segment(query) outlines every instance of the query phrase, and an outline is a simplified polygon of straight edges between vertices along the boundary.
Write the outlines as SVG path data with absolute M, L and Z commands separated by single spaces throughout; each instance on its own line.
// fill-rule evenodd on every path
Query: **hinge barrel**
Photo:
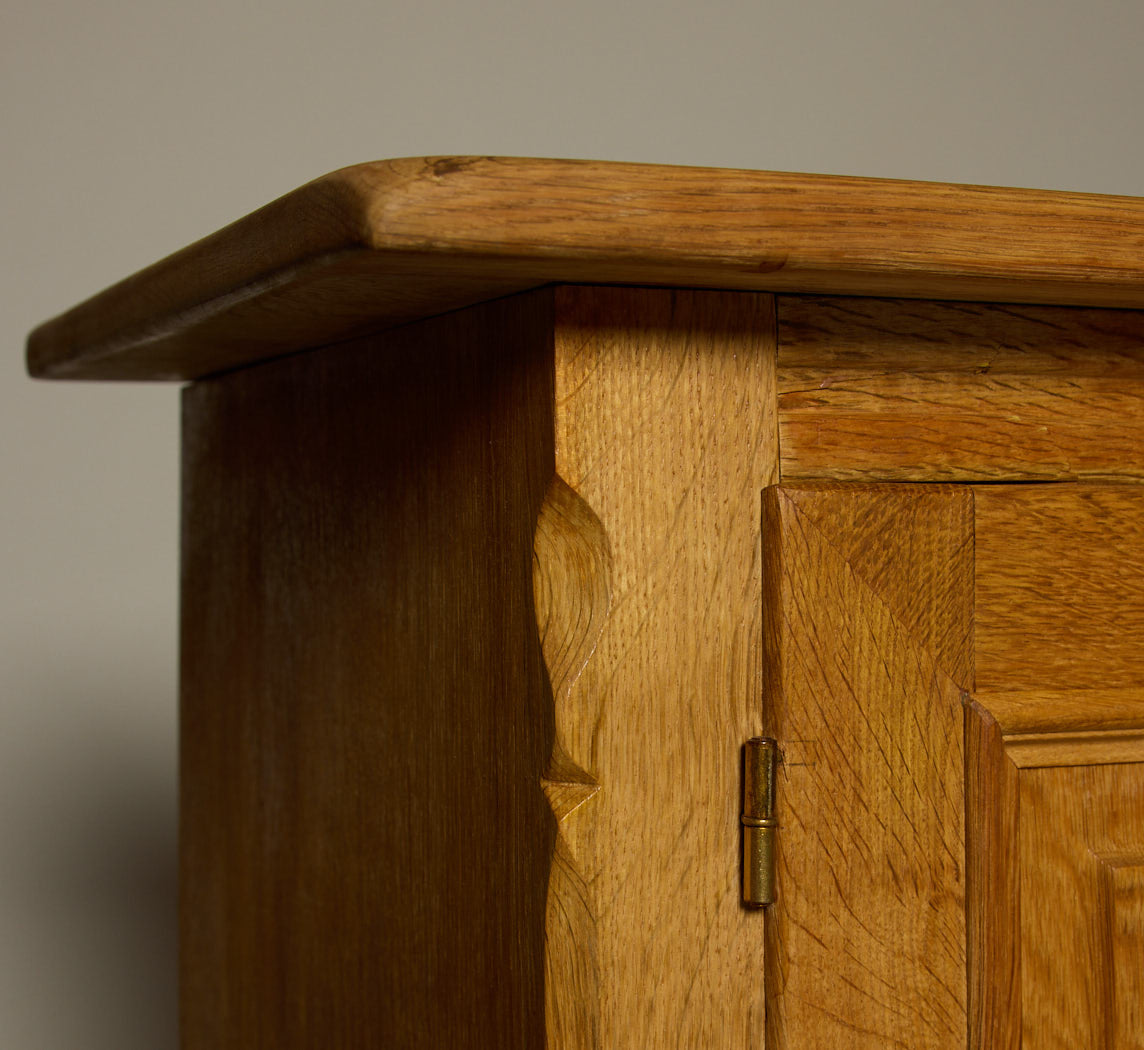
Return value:
M 776 770 L 778 751 L 776 740 L 757 737 L 749 740 L 744 748 L 744 767 L 742 808 L 743 846 L 742 896 L 744 905 L 761 908 L 775 901 L 775 882 L 777 822 L 774 815 Z

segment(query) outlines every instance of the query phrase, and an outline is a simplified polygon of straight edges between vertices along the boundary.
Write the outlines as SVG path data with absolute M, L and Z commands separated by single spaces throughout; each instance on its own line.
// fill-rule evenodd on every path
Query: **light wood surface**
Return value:
M 913 481 L 968 481 L 1144 478 L 1144 312 L 851 298 L 779 296 L 778 305 L 780 420 L 783 477 Z
M 445 157 L 384 161 L 347 168 L 316 180 L 37 329 L 29 343 L 29 367 L 34 375 L 61 378 L 194 378 L 300 349 L 318 346 L 552 281 L 686 286 L 753 290 L 1144 307 L 1144 201 L 1134 198 L 839 177 L 578 161 Z
M 1070 692 L 1048 691 L 1044 692 L 978 693 L 976 698 L 987 709 L 1001 728 L 1007 758 L 1018 768 L 1102 764 L 1144 761 L 1144 689 L 1101 690 L 1081 689 Z
M 186 392 L 181 735 L 182 1046 L 187 1050 L 284 1050 L 320 1047 L 501 1047 L 533 1050 L 544 1045 L 545 907 L 554 824 L 540 784 L 551 748 L 551 700 L 532 607 L 530 555 L 534 524 L 553 471 L 550 293 L 496 303 L 354 344 L 197 384 Z
M 1126 763 L 1144 761 L 1144 728 L 1132 730 L 1095 731 L 1087 733 L 1071 733 L 1019 735 L 1005 738 L 1006 754 L 1017 768 L 1029 768 Z
M 974 487 L 976 568 L 977 690 L 967 708 L 967 840 L 971 1031 L 981 1047 L 1034 1050 L 1139 1046 L 1140 950 L 1144 937 L 1138 890 L 1144 855 L 1144 689 L 1139 684 L 1139 627 L 1144 608 L 1139 518 L 1144 492 L 1132 486 L 1061 485 Z
M 1023 767 L 984 703 L 977 699 L 968 707 L 967 734 L 970 763 L 967 767 L 970 998 L 971 1046 L 1017 1050 L 1063 1050 L 1074 1047 L 1132 1047 L 1141 1033 L 1129 1019 L 1139 1016 L 1139 952 L 1144 940 L 1138 892 L 1144 852 L 1144 762 L 1117 763 L 1096 747 L 1072 740 L 1060 764 Z
M 556 297 L 556 464 L 559 479 L 549 491 L 537 536 L 537 602 L 556 705 L 555 745 L 546 780 L 558 822 L 557 858 L 549 893 L 548 1034 L 551 1050 L 626 1047 L 762 1048 L 764 1036 L 764 915 L 740 907 L 740 747 L 761 729 L 761 611 L 759 492 L 777 477 L 771 297 L 749 294 L 565 288 Z
M 1144 686 L 1144 551 L 1144 486 L 1029 485 L 1025 486 L 983 486 L 974 490 L 977 576 L 976 607 L 977 688 L 981 691 L 1103 689 Z
M 575 685 L 597 645 L 610 608 L 612 559 L 606 532 L 590 506 L 557 476 L 550 484 L 539 515 L 534 541 L 534 596 L 539 634 L 554 700 L 556 724 L 551 756 L 542 783 L 558 827 L 548 887 L 545 927 L 545 992 L 549 1047 L 576 1046 L 591 1050 L 601 1047 L 602 1002 L 606 993 L 597 925 L 598 913 L 589 879 L 599 864 L 590 835 L 580 834 L 583 821 L 573 814 L 599 792 L 600 781 L 572 758 L 581 725 L 598 725 L 603 705 L 601 695 L 581 697 Z
M 987 707 L 1006 738 L 1024 734 L 1132 730 L 1144 727 L 1144 689 L 1110 689 L 1088 688 L 1073 691 L 1045 690 L 1016 691 L 995 693 L 978 690 L 975 695 Z
M 1021 858 L 1019 846 L 1020 795 L 1017 769 L 1005 753 L 1001 727 L 985 704 L 970 700 L 965 709 L 966 773 L 966 899 L 969 1047 L 978 1050 L 1021 1050 Z
M 973 576 L 972 506 L 965 490 L 926 486 L 874 485 L 853 486 L 822 484 L 802 487 L 788 484 L 783 487 L 797 502 L 800 516 L 820 529 L 864 587 L 869 588 L 919 645 L 932 654 L 941 670 L 964 690 L 973 684 L 973 599 L 967 585 Z M 960 543 L 947 542 L 949 536 L 961 537 Z
M 1139 916 L 1131 900 L 1108 900 L 1104 855 L 1127 856 L 1138 865 L 1144 863 L 1144 763 L 1022 770 L 1020 777 L 1020 833 L 1021 865 L 1022 995 L 1023 1046 L 1050 1050 L 1105 1046 L 1120 1049 L 1139 1039 L 1139 1031 L 1114 1032 L 1116 1013 L 1137 1004 L 1125 1004 L 1121 993 L 1140 988 L 1140 956 L 1118 971 L 1115 965 L 1116 941 L 1108 936 L 1119 921 L 1128 927 L 1119 945 L 1122 951 L 1129 936 L 1140 942 Z
M 768 734 L 777 737 L 784 751 L 778 794 L 779 844 L 778 897 L 768 925 L 768 1049 L 832 1046 L 962 1048 L 967 1039 L 962 692 L 951 674 L 971 675 L 972 571 L 963 554 L 971 545 L 971 497 L 965 488 L 867 486 L 783 486 L 767 490 L 764 519 Z M 929 577 L 946 581 L 942 587 L 915 585 Z
M 1101 855 L 1106 931 L 1111 949 L 1110 1002 L 1108 1014 L 1107 1044 L 1115 1050 L 1144 1050 L 1144 967 L 1140 964 L 1144 956 L 1144 854 L 1124 855 Z

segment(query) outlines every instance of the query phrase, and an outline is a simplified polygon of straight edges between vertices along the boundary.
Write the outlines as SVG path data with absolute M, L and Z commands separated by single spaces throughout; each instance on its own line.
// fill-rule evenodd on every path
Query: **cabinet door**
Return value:
M 779 897 L 768 922 L 768 1034 L 772 1048 L 805 1046 L 1037 1048 L 1142 1046 L 1144 972 L 1144 650 L 1144 490 L 1132 487 L 1061 485 L 969 486 L 828 484 L 775 486 L 765 497 L 767 722 L 783 749 L 779 794 Z
M 966 720 L 971 1022 L 978 1046 L 1006 1048 L 1142 1048 L 1144 1039 L 1144 645 L 1144 491 L 1136 487 L 1054 486 L 985 487 L 975 492 L 977 682 Z
M 963 695 L 972 684 L 973 543 L 972 492 L 963 485 L 776 485 L 764 497 L 764 631 L 767 673 L 765 723 L 783 751 L 777 786 L 778 846 L 777 898 L 767 918 L 767 1045 L 769 1050 L 840 1046 L 878 1050 L 962 1050 L 966 1045 L 966 972 Z

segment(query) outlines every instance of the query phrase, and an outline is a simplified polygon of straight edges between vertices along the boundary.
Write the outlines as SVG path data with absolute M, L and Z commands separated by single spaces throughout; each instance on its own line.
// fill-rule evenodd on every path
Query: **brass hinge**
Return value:
M 775 901 L 775 856 L 777 822 L 774 816 L 776 771 L 779 747 L 774 739 L 757 737 L 749 740 L 744 747 L 744 768 L 741 824 L 743 828 L 742 899 L 746 906 L 763 907 Z

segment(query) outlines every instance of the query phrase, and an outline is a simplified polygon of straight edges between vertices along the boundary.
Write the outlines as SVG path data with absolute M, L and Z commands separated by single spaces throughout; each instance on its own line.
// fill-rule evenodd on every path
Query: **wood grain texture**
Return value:
M 976 700 L 995 720 L 1002 735 L 1007 759 L 1017 768 L 1118 763 L 1144 761 L 1144 688 L 1111 690 L 1091 689 L 1060 691 L 977 692 Z
M 319 1047 L 541 1047 L 544 1042 L 545 903 L 554 835 L 552 815 L 539 785 L 552 747 L 552 703 L 536 628 L 530 565 L 534 524 L 553 471 L 550 293 L 474 309 L 388 335 L 196 384 L 185 395 L 181 769 L 182 1045 L 188 1050 L 284 1050 Z
M 973 579 L 974 563 L 972 505 L 964 490 L 931 486 L 863 485 L 860 489 L 847 485 L 820 484 L 810 488 L 785 487 L 798 495 L 800 514 L 820 528 L 863 585 L 871 589 L 920 646 L 932 654 L 938 666 L 961 688 L 969 690 L 973 684 L 973 600 L 966 583 Z M 934 540 L 953 536 L 962 537 L 959 545 Z
M 1139 630 L 1144 623 L 1144 534 L 1141 530 L 1142 491 L 1134 486 L 1056 485 L 974 486 L 977 690 L 967 712 L 967 811 L 969 826 L 970 1013 L 983 1045 L 1021 1048 L 1114 1047 L 1126 1036 L 1116 1027 L 1117 997 L 1131 994 L 1140 959 L 1127 965 L 1114 954 L 1115 890 L 1109 864 L 1144 855 L 1144 689 L 1140 684 Z M 1125 923 L 1131 924 L 1131 902 L 1124 904 Z
M 1144 727 L 1133 730 L 1096 731 L 1084 733 L 1038 734 L 1018 735 L 1005 738 L 1006 754 L 1017 768 L 1028 768 L 1110 764 L 1144 761 Z
M 1099 731 L 1132 730 L 1144 728 L 1144 689 L 1091 689 L 1069 690 L 1036 690 L 1005 692 L 976 691 L 977 698 L 988 710 L 1006 737 L 1024 734 L 1061 734 Z
M 614 283 L 1127 307 L 1144 307 L 1144 201 L 1133 198 L 838 177 L 576 161 L 444 157 L 386 161 L 346 168 L 317 180 L 82 304 L 32 333 L 28 365 L 34 375 L 64 378 L 191 378 L 404 322 L 549 281 Z
M 952 666 L 971 675 L 971 640 L 964 630 L 928 632 L 925 625 L 971 623 L 972 574 L 962 555 L 971 545 L 969 493 L 963 489 L 781 485 L 767 491 L 764 516 L 768 731 L 785 749 L 778 794 L 779 844 L 778 898 L 768 925 L 768 1047 L 964 1047 L 967 1039 L 962 690 L 942 667 L 950 638 L 961 638 L 965 651 L 953 654 Z M 872 561 L 850 551 L 870 543 L 856 523 L 894 520 L 894 508 L 901 512 L 901 532 L 915 530 L 907 544 L 888 538 Z M 966 570 L 944 588 L 925 588 L 920 599 L 908 593 L 920 578 L 945 575 L 951 563 Z M 919 495 L 934 506 L 921 514 L 912 503 Z M 924 626 L 917 636 L 905 619 Z M 937 607 L 916 610 L 917 600 Z
M 1021 896 L 1029 906 L 1022 908 L 1022 1022 L 1024 1047 L 1049 1050 L 1122 1045 L 1107 1039 L 1113 1027 L 1117 987 L 1139 985 L 1139 956 L 1123 971 L 1117 971 L 1108 923 L 1104 855 L 1144 857 L 1144 763 L 1022 770 L 1020 774 L 1020 802 Z
M 538 626 L 555 705 L 555 733 L 551 757 L 542 784 L 557 822 L 557 835 L 549 884 L 545 929 L 545 988 L 549 1046 L 575 1046 L 590 1050 L 600 1047 L 600 1004 L 602 996 L 597 920 L 591 888 L 584 875 L 598 868 L 590 828 L 576 813 L 599 791 L 599 781 L 570 756 L 586 754 L 583 730 L 599 723 L 602 698 L 577 688 L 580 675 L 596 647 L 608 615 L 611 596 L 611 555 L 604 527 L 589 506 L 557 476 L 551 481 L 538 519 L 534 543 L 533 584 Z
M 559 852 L 575 870 L 553 872 L 548 915 L 573 915 L 587 934 L 576 959 L 565 940 L 549 950 L 549 1046 L 556 1050 L 590 1047 L 763 1047 L 764 916 L 739 906 L 739 759 L 741 744 L 760 729 L 759 491 L 776 477 L 771 300 L 754 294 L 564 288 L 556 297 L 556 484 L 545 507 L 581 537 L 556 541 L 549 522 L 538 533 L 537 561 L 547 590 L 538 587 L 538 601 L 565 625 L 544 645 L 557 702 L 556 749 L 547 779 L 599 786 L 571 809 L 559 805 Z M 604 565 L 611 597 L 594 648 L 589 644 L 604 606 Z M 560 1012 L 565 981 L 584 1008 Z
M 1113 855 L 1101 855 L 1106 927 L 1110 951 L 1111 974 L 1107 990 L 1110 995 L 1106 1044 L 1111 1050 L 1144 1050 L 1144 949 L 1144 855 Z
M 962 481 L 1144 478 L 1144 312 L 781 295 L 778 300 L 780 423 L 783 477 L 912 481 Z
M 1120 763 L 1144 760 L 1144 689 L 1100 690 L 1096 688 L 1070 691 L 977 692 L 976 699 L 980 707 L 987 710 L 999 727 L 1008 759 L 1016 768 Z
M 981 691 L 1099 689 L 1144 686 L 1144 537 L 1144 489 L 1135 486 L 1031 485 L 1027 486 L 983 486 L 974 489 L 977 576 L 976 593 L 976 652 L 977 686 Z
M 1017 769 L 1005 753 L 1000 725 L 986 705 L 970 700 L 965 711 L 966 767 L 966 839 L 967 873 L 966 897 L 969 1047 L 982 1050 L 1021 1050 L 1021 914 L 1019 829 L 1020 803 Z
M 1079 690 L 1072 693 L 978 694 L 967 707 L 967 828 L 970 988 L 971 1046 L 1015 1048 L 1116 1047 L 1126 1034 L 1117 1028 L 1118 1003 L 1131 998 L 1139 972 L 1139 956 L 1126 958 L 1144 931 L 1136 922 L 1131 886 L 1144 842 L 1144 764 L 1139 746 L 1118 752 L 1117 741 L 1141 723 L 1140 693 Z M 1127 879 L 1118 913 L 1117 878 Z M 1115 943 L 1121 929 L 1126 942 L 1117 955 Z M 1102 729 L 1079 733 L 1076 728 L 1096 725 Z

